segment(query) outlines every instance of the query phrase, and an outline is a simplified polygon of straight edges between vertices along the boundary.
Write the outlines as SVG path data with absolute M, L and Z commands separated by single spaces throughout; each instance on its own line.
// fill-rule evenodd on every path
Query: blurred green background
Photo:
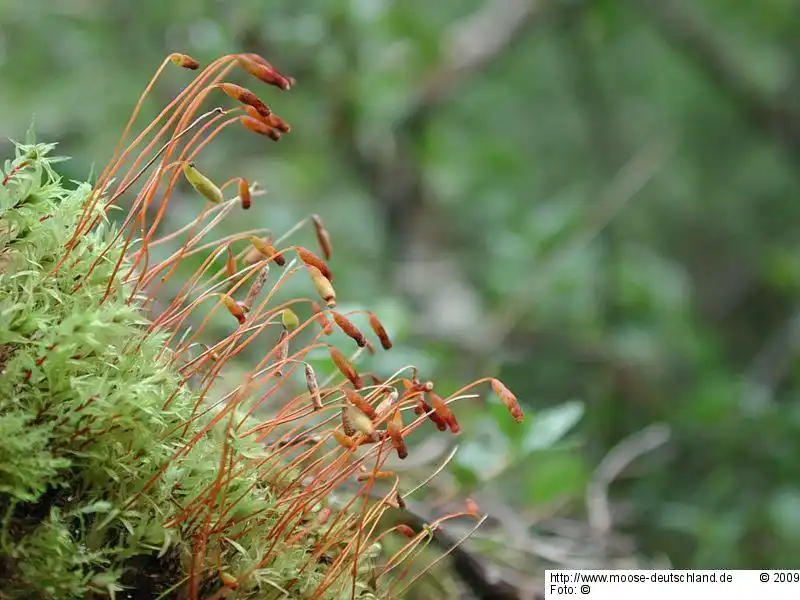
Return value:
M 361 300 L 384 318 L 399 347 L 373 365 L 378 372 L 414 362 L 445 391 L 485 374 L 501 376 L 523 401 L 529 418 L 518 428 L 489 397 L 460 405 L 464 430 L 453 466 L 436 484 L 445 497 L 473 496 L 494 518 L 473 546 L 520 587 L 536 581 L 545 565 L 598 566 L 654 563 L 683 568 L 797 568 L 800 550 L 800 372 L 796 358 L 800 336 L 800 5 L 794 0 L 667 0 L 331 0 L 314 2 L 239 0 L 0 1 L 0 133 L 22 139 L 33 115 L 39 139 L 59 141 L 69 177 L 83 180 L 105 163 L 140 92 L 167 52 L 185 52 L 205 63 L 228 52 L 257 51 L 298 81 L 292 92 L 258 91 L 295 129 L 277 145 L 248 134 L 223 134 L 202 156 L 203 171 L 220 180 L 241 174 L 269 189 L 248 215 L 237 211 L 224 226 L 234 231 L 258 222 L 281 233 L 313 211 L 321 215 L 333 235 L 338 289 L 345 309 Z M 151 112 L 170 100 L 190 76 L 175 68 L 160 82 L 146 108 Z M 193 212 L 198 202 L 187 193 L 184 207 Z M 448 448 L 427 448 L 438 459 Z M 170 219 L 186 221 L 177 207 Z

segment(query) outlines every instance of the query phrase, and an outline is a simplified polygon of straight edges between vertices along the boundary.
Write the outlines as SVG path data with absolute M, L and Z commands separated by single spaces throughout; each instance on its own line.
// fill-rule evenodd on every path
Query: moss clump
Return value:
M 386 379 L 358 374 L 356 366 L 363 351 L 375 349 L 350 318 L 335 312 L 336 297 L 327 263 L 305 247 L 274 247 L 261 229 L 209 241 L 213 226 L 232 210 L 249 208 L 252 189 L 239 177 L 240 197 L 228 199 L 205 174 L 199 190 L 196 167 L 185 177 L 207 202 L 191 222 L 176 232 L 161 233 L 162 217 L 186 167 L 217 133 L 236 123 L 276 141 L 291 128 L 247 89 L 219 82 L 235 66 L 285 91 L 292 82 L 256 55 L 230 55 L 212 63 L 126 148 L 114 156 L 95 184 L 64 183 L 55 170 L 54 145 L 27 140 L 4 166 L 0 189 L 0 599 L 139 598 L 354 598 L 396 597 L 395 568 L 450 515 L 413 534 L 403 550 L 380 564 L 380 546 L 382 517 L 389 508 L 404 506 L 399 480 L 383 467 L 392 453 L 404 459 L 406 435 L 424 424 L 457 434 L 460 428 L 450 405 L 471 385 L 443 399 L 433 392 L 433 385 L 398 373 Z M 217 385 L 230 362 L 250 347 L 266 348 L 263 359 L 223 393 Z M 234 91 L 248 116 L 229 118 L 221 107 L 197 116 L 202 101 L 214 90 Z M 276 291 L 299 274 L 327 305 L 325 311 L 305 296 L 274 306 Z M 349 356 L 324 341 L 332 328 L 329 316 L 356 347 Z M 178 273 L 196 268 L 166 306 L 162 287 Z M 328 376 L 318 382 L 309 355 L 328 347 Z M 227 313 L 232 331 L 221 339 L 208 325 L 214 315 Z M 371 329 L 384 350 L 393 346 L 376 315 L 367 312 Z M 517 419 L 522 419 L 513 394 L 493 379 L 492 386 Z M 310 222 L 327 259 L 332 249 L 319 217 Z M 117 230 L 108 215 L 123 200 L 131 205 Z M 195 68 L 182 54 L 164 61 Z M 388 475 L 395 482 L 383 493 L 374 492 Z M 271 283 L 269 267 L 283 270 Z M 406 424 L 402 414 L 416 415 Z
M 23 163 L 27 164 L 0 191 L 0 355 L 0 510 L 4 516 L 0 544 L 0 598 L 78 598 L 123 592 L 119 597 L 151 597 L 148 591 L 163 593 L 186 577 L 193 552 L 190 527 L 166 527 L 191 500 L 198 497 L 218 479 L 222 429 L 210 428 L 188 448 L 188 443 L 207 426 L 210 416 L 193 422 L 183 431 L 199 398 L 184 385 L 164 350 L 164 335 L 147 335 L 147 325 L 136 305 L 125 302 L 131 286 L 120 284 L 106 302 L 100 303 L 121 250 L 122 242 L 112 243 L 114 230 L 105 222 L 80 238 L 71 253 L 69 268 L 51 274 L 71 236 L 92 189 L 85 183 L 68 190 L 53 169 L 52 144 L 19 145 L 16 159 L 6 166 L 6 172 Z M 238 541 L 218 550 L 230 575 L 259 564 L 268 547 L 264 540 L 280 517 L 273 505 L 275 489 L 259 483 L 256 470 L 247 471 L 224 484 L 229 499 L 242 495 L 229 516 L 234 520 L 260 511 L 261 518 L 226 527 L 225 536 Z M 239 597 L 278 597 L 309 556 L 314 535 L 294 540 L 251 578 L 252 595 L 240 588 Z M 323 579 L 324 563 L 316 562 L 307 567 L 292 593 L 302 596 Z M 245 455 L 252 459 L 265 451 L 262 445 L 239 438 L 230 448 L 232 460 Z M 201 578 L 208 589 L 222 584 L 213 570 Z M 166 470 L 139 499 L 130 501 L 167 464 Z M 90 274 L 89 270 L 103 250 L 108 250 Z

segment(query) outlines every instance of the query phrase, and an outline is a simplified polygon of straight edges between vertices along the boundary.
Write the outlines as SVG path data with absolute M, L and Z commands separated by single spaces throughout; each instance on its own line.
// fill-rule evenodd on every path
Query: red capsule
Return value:
M 333 278 L 331 271 L 325 261 L 309 250 L 303 247 L 299 246 L 295 248 L 299 258 L 307 265 L 316 267 L 322 274 L 327 279 L 332 282 Z
M 377 419 L 377 415 L 374 408 L 356 392 L 346 387 L 342 387 L 343 391 L 347 400 L 354 406 L 357 408 L 369 418 L 373 420 Z
M 236 318 L 239 324 L 243 324 L 247 320 L 242 306 L 236 301 L 227 294 L 223 294 L 222 297 L 223 302 L 230 314 Z
M 246 105 L 251 106 L 263 117 L 268 117 L 271 113 L 270 108 L 251 91 L 235 84 L 229 83 L 222 83 L 218 85 L 226 95 Z
M 375 314 L 371 310 L 368 313 L 370 327 L 378 338 L 383 349 L 388 350 L 392 348 L 392 342 L 383 326 Z
M 335 322 L 346 335 L 355 341 L 358 346 L 362 348 L 366 346 L 366 340 L 358 328 L 347 318 L 336 311 L 332 311 L 332 315 Z

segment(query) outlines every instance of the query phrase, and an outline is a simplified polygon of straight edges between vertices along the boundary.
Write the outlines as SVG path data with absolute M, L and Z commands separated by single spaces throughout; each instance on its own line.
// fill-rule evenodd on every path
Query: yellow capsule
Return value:
M 282 309 L 281 320 L 284 327 L 289 330 L 292 330 L 298 327 L 299 323 L 299 319 L 295 313 L 290 309 Z
M 207 200 L 213 203 L 217 204 L 221 203 L 224 199 L 222 192 L 211 180 L 197 170 L 193 163 L 184 163 L 183 168 L 183 172 L 187 180 L 194 188 L 201 195 Z
M 365 414 L 359 410 L 353 407 L 347 407 L 347 415 L 353 427 L 358 431 L 370 437 L 374 436 L 375 429 L 371 419 Z
M 238 579 L 234 576 L 224 571 L 219 572 L 220 579 L 223 585 L 227 588 L 232 589 L 236 589 L 238 586 Z
M 169 59 L 172 63 L 184 68 L 191 70 L 197 70 L 201 64 L 199 62 L 190 56 L 180 53 L 173 53 L 169 55 Z
M 317 267 L 310 265 L 306 265 L 315 288 L 320 297 L 324 300 L 329 308 L 332 308 L 336 306 L 336 293 L 331 283 L 322 273 Z
M 265 257 L 271 257 L 274 262 L 280 266 L 284 266 L 287 260 L 268 242 L 256 236 L 250 236 L 249 240 L 254 249 L 256 250 Z

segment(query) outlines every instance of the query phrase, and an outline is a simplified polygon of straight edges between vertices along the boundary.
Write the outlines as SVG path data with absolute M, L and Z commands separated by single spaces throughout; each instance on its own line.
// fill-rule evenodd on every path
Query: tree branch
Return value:
M 740 62 L 735 59 L 715 33 L 713 26 L 696 10 L 685 3 L 674 0 L 636 0 L 656 27 L 672 45 L 705 72 L 711 81 L 731 98 L 745 118 L 755 127 L 774 139 L 796 160 L 800 159 L 800 116 L 788 108 L 779 96 L 775 96 L 757 84 L 755 80 L 746 73 Z

